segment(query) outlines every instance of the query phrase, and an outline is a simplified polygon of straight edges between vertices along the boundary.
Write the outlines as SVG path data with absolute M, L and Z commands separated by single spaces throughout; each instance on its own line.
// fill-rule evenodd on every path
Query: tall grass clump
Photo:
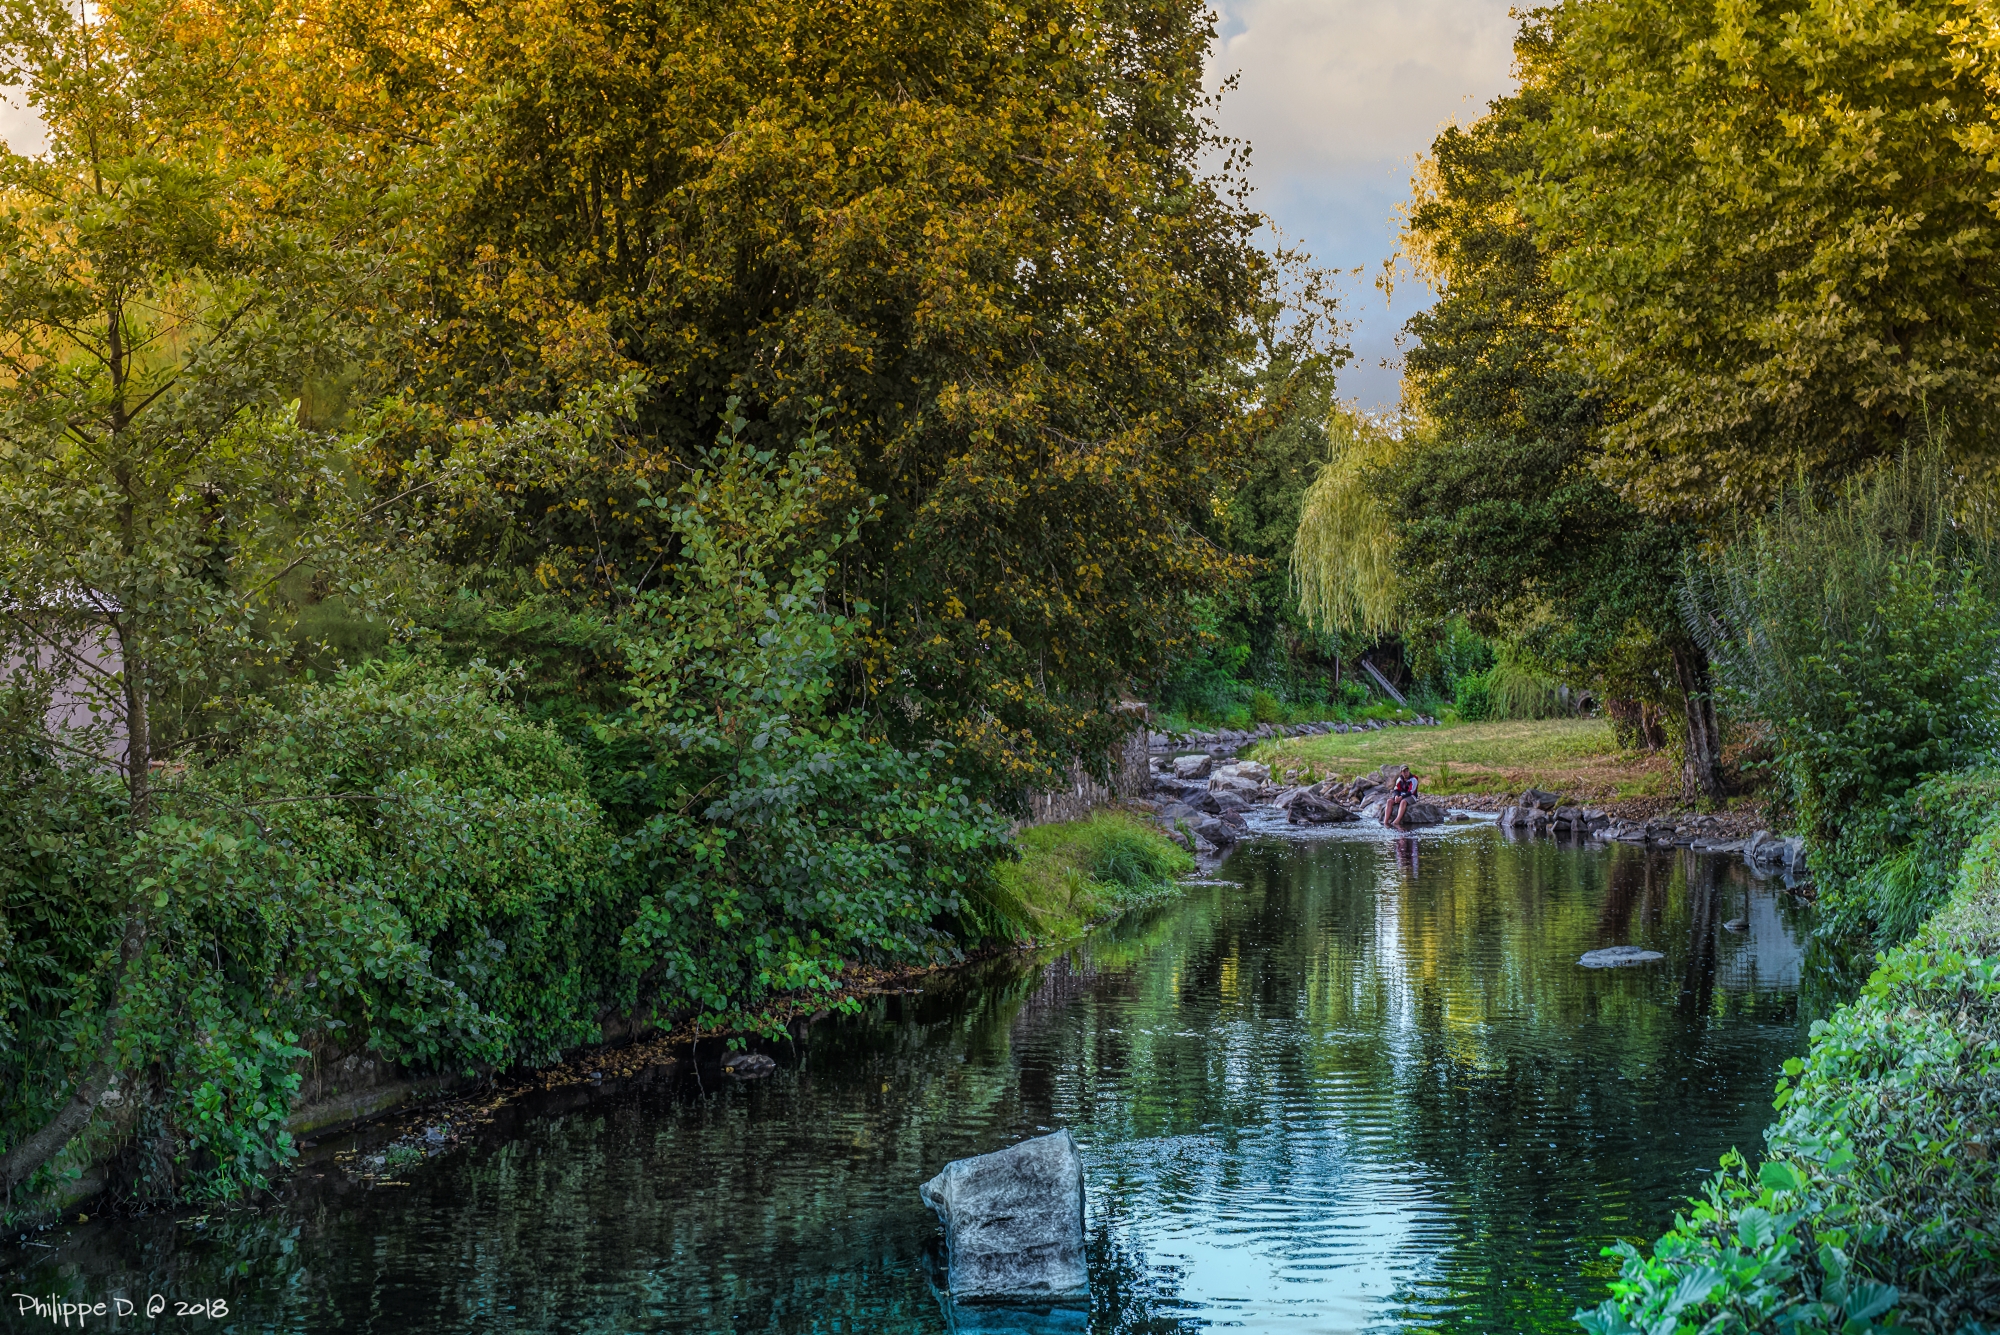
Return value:
M 1714 661 L 1722 692 L 1734 711 L 1769 723 L 1775 745 L 1775 774 L 1812 847 L 1823 903 L 1839 926 L 1883 925 L 1870 903 L 1868 868 L 1898 847 L 1912 827 L 1911 791 L 1925 776 L 1969 767 L 1992 755 L 2000 731 L 2000 578 L 1988 516 L 1974 505 L 1935 450 L 1911 451 L 1895 463 L 1827 491 L 1797 487 L 1705 564 L 1691 570 L 1684 593 L 1687 621 Z M 1922 916 L 1897 912 L 1900 933 Z
M 1100 812 L 1080 821 L 1047 824 L 1022 830 L 1014 841 L 1019 857 L 997 867 L 992 902 L 1019 923 L 1023 934 L 1043 943 L 1078 935 L 1089 924 L 1172 890 L 1175 878 L 1194 869 L 1194 858 L 1154 827 L 1122 812 Z

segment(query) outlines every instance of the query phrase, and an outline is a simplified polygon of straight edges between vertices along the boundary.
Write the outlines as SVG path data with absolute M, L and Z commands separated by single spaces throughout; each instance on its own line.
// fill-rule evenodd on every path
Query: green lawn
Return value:
M 1274 770 L 1305 767 L 1321 777 L 1333 773 L 1347 778 L 1390 762 L 1408 764 L 1431 793 L 1470 793 L 1511 794 L 1530 786 L 1555 789 L 1590 800 L 1650 796 L 1669 791 L 1672 777 L 1663 758 L 1621 752 L 1608 722 L 1596 718 L 1467 724 L 1281 739 L 1258 746 L 1252 754 L 1256 759 L 1274 762 Z

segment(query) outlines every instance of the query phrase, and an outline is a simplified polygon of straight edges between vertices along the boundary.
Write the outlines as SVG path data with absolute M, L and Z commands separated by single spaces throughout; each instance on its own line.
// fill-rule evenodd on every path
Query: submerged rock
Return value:
M 1074 1301 L 1088 1298 L 1081 1159 L 1069 1131 L 1031 1139 L 993 1153 L 952 1162 L 920 1189 L 921 1200 L 938 1214 L 946 1230 L 949 1292 L 955 1301 L 1008 1300 Z
M 1611 968 L 1647 964 L 1662 961 L 1665 957 L 1663 953 L 1632 946 L 1618 946 L 1587 952 L 1579 958 L 1579 965 L 1588 968 Z

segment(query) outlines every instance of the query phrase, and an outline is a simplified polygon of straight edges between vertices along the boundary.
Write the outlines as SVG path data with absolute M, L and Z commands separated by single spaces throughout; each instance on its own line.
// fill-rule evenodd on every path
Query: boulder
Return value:
M 1271 800 L 1270 805 L 1280 810 L 1287 810 L 1292 803 L 1297 800 L 1300 795 L 1309 791 L 1301 787 L 1290 787 L 1276 794 Z
M 1256 779 L 1244 776 L 1222 774 L 1211 778 L 1209 782 L 1210 791 L 1219 792 L 1229 791 L 1253 796 L 1260 791 L 1262 784 Z
M 1246 779 L 1259 784 L 1266 782 L 1270 777 L 1270 770 L 1268 765 L 1259 762 L 1247 761 L 1237 761 L 1217 766 L 1214 771 L 1214 775 L 1239 779 Z
M 1187 823 L 1192 831 L 1218 848 L 1233 845 L 1239 838 L 1238 831 L 1231 824 L 1217 816 L 1204 815 Z
M 1547 812 L 1554 812 L 1564 803 L 1561 795 L 1543 790 L 1531 788 L 1524 791 L 1518 800 L 1517 805 Z
M 1085 1254 L 1082 1164 L 1073 1139 L 1066 1129 L 984 1155 L 952 1162 L 920 1189 L 921 1200 L 938 1214 L 946 1230 L 948 1290 L 955 1301 L 1007 1300 L 1078 1301 L 1088 1297 L 1088 1277 Z
M 1210 774 L 1213 766 L 1213 758 L 1206 754 L 1177 756 L 1172 763 L 1173 772 L 1176 778 L 1190 780 L 1205 778 Z
M 1579 960 L 1580 966 L 1588 968 L 1608 968 L 1625 967 L 1659 962 L 1666 958 L 1663 953 L 1632 946 L 1618 946 L 1586 952 Z
M 1413 828 L 1445 823 L 1449 813 L 1442 807 L 1420 800 L 1415 800 L 1406 805 L 1399 823 L 1395 828 Z M 1386 800 L 1377 813 L 1378 820 L 1387 812 Z
M 721 1063 L 721 1070 L 726 1074 L 738 1079 L 753 1079 L 772 1075 L 778 1068 L 777 1061 L 766 1054 L 755 1052 L 740 1052 L 725 1055 Z
M 1213 810 L 1220 815 L 1245 812 L 1254 804 L 1254 791 L 1249 794 L 1229 789 L 1215 789 L 1210 795 Z
M 1734 933 L 1747 932 L 1749 927 L 1748 919 L 1740 918 L 1734 918 L 1723 923 L 1724 930 Z
M 1355 822 L 1361 817 L 1355 811 L 1316 794 L 1309 790 L 1297 790 L 1286 807 L 1288 821 L 1293 824 L 1316 825 Z

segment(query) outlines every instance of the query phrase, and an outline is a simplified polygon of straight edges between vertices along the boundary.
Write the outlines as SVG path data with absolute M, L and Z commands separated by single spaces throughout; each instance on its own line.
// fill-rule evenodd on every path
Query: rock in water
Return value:
M 1632 946 L 1618 946 L 1586 952 L 1578 962 L 1585 968 L 1610 968 L 1653 963 L 1665 959 L 1663 953 Z
M 1285 804 L 1288 821 L 1293 824 L 1313 825 L 1352 822 L 1360 819 L 1357 813 L 1309 790 L 1297 790 L 1289 803 Z
M 1078 1301 L 1088 1297 L 1081 1161 L 1073 1139 L 1067 1130 L 1022 1142 L 1003 1150 L 950 1163 L 920 1189 L 920 1196 L 941 1218 L 947 1233 L 949 1291 L 955 1301 L 1007 1300 Z
M 768 1055 L 755 1052 L 743 1052 L 726 1055 L 721 1062 L 722 1072 L 740 1079 L 762 1078 L 777 1071 L 777 1062 Z

